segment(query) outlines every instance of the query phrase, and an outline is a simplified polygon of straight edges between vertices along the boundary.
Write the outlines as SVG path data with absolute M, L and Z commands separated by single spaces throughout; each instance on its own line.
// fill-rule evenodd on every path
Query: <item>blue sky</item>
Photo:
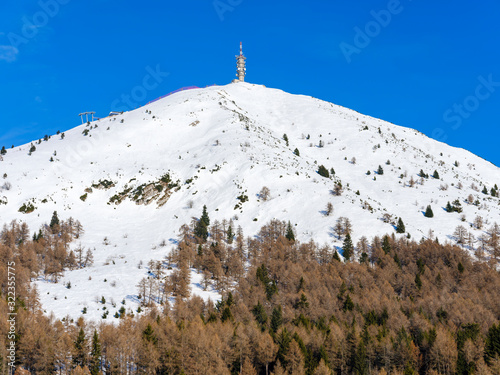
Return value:
M 500 139 L 500 62 L 498 22 L 500 3 L 492 0 L 479 2 L 451 1 L 432 2 L 415 0 L 365 1 L 311 0 L 307 1 L 215 0 L 158 1 L 64 0 L 20 1 L 3 2 L 0 6 L 0 146 L 17 145 L 79 125 L 78 112 L 93 110 L 101 117 L 113 110 L 132 109 L 180 87 L 230 83 L 235 74 L 235 56 L 242 40 L 247 58 L 247 81 L 323 99 L 396 124 L 414 128 L 429 136 L 469 150 L 500 166 L 500 154 L 497 147 Z

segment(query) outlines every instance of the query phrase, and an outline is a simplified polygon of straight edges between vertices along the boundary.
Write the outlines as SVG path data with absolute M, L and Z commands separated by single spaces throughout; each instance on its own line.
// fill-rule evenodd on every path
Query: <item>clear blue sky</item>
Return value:
M 18 145 L 80 124 L 79 112 L 93 110 L 102 117 L 114 109 L 125 109 L 140 105 L 183 86 L 229 83 L 235 76 L 235 56 L 242 40 L 247 58 L 247 81 L 285 90 L 292 93 L 310 95 L 401 125 L 411 127 L 454 146 L 465 148 L 500 166 L 498 147 L 500 136 L 500 62 L 498 21 L 500 2 L 489 0 L 480 2 L 448 1 L 433 2 L 414 0 L 369 1 L 311 0 L 307 1 L 213 0 L 156 1 L 66 0 L 27 1 L 3 2 L 0 6 L 0 146 Z

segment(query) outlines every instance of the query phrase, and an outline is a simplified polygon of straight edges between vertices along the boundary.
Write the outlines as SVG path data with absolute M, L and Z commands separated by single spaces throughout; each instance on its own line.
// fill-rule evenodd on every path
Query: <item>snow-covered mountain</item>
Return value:
M 180 226 L 201 215 L 202 207 L 206 204 L 211 220 L 233 219 L 235 226 L 242 225 L 246 235 L 255 235 L 262 225 L 275 218 L 292 222 L 301 241 L 312 240 L 334 246 L 342 245 L 335 237 L 334 228 L 337 218 L 346 217 L 352 221 L 354 242 L 362 236 L 371 237 L 396 232 L 393 225 L 400 216 L 412 238 L 427 237 L 431 231 L 441 241 L 454 241 L 453 232 L 458 225 L 464 225 L 478 237 L 493 222 L 500 222 L 500 199 L 491 195 L 491 189 L 500 183 L 500 168 L 466 151 L 435 141 L 414 130 L 391 124 L 321 100 L 242 82 L 179 92 L 135 110 L 79 126 L 48 139 L 7 150 L 0 164 L 0 222 L 7 223 L 14 219 L 27 222 L 33 232 L 49 220 L 54 210 L 62 220 L 71 216 L 82 223 L 86 233 L 74 244 L 94 249 L 95 264 L 91 267 L 67 272 L 58 284 L 37 281 L 44 308 L 59 317 L 80 315 L 83 307 L 88 306 L 88 317 L 98 319 L 103 311 L 97 301 L 102 296 L 118 305 L 125 297 L 128 307 L 136 306 L 137 282 L 148 273 L 146 265 L 150 259 L 162 259 L 176 244 Z M 193 274 L 193 293 L 217 299 L 216 291 L 204 291 L 199 287 L 200 275 Z M 444 210 L 447 203 L 459 199 L 463 213 L 449 213 Z M 470 227 L 477 216 L 481 216 L 486 224 L 482 230 Z M 316 173 L 320 165 L 336 173 L 327 178 Z M 270 197 L 266 200 L 259 194 L 264 186 L 269 187 Z M 344 187 L 341 195 L 332 194 L 337 181 Z M 427 219 L 423 213 L 429 204 L 435 216 Z M 328 201 L 333 204 L 333 212 L 328 216 L 325 212 Z M 30 213 L 19 212 L 23 205 L 34 208 Z M 63 285 L 71 280 L 71 290 Z M 420 178 L 421 170 L 430 177 Z M 380 165 L 384 174 L 376 173 Z M 470 194 L 474 203 L 467 204 Z M 432 177 L 436 170 L 440 178 Z M 137 267 L 141 259 L 145 266 Z

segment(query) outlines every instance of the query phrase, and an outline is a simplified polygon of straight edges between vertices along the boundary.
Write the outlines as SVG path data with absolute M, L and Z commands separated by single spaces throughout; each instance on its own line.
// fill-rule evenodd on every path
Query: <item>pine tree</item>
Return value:
M 449 201 L 448 200 L 445 210 L 450 213 L 453 212 L 453 209 Z
M 464 271 L 464 267 L 462 263 L 460 262 L 459 262 L 457 267 L 459 272 L 459 273 L 463 273 Z
M 210 221 L 207 211 L 206 205 L 204 205 L 203 208 L 202 215 L 198 221 L 195 227 L 194 231 L 194 235 L 205 242 L 207 240 L 208 236 L 208 228 Z
M 273 309 L 271 317 L 270 327 L 272 331 L 272 332 L 276 333 L 283 322 L 282 308 L 281 305 L 279 305 Z
M 430 218 L 432 218 L 434 215 L 432 209 L 430 205 L 428 205 L 425 212 L 424 216 Z
M 406 229 L 405 231 L 405 226 L 401 218 L 399 218 L 398 221 L 396 229 L 397 234 L 398 233 L 405 233 Z
M 194 230 L 194 235 L 198 238 L 204 242 L 207 240 L 208 236 L 208 230 L 206 225 L 204 221 L 200 219 L 197 223 Z
M 382 175 L 384 174 L 384 171 L 381 165 L 380 164 L 377 170 L 377 174 Z
M 353 246 L 350 234 L 348 233 L 347 233 L 345 238 L 344 241 L 342 249 L 343 249 L 343 255 L 346 261 L 349 261 L 353 254 Z
M 295 241 L 295 237 L 293 229 L 290 222 L 289 220 L 285 237 L 290 241 L 293 242 Z
M 232 226 L 230 223 L 227 230 L 227 242 L 228 244 L 232 244 L 234 235 L 232 230 Z
M 205 204 L 203 207 L 202 215 L 200 219 L 201 220 L 205 223 L 205 224 L 207 228 L 210 224 L 210 220 L 207 212 L 207 208 Z
M 330 176 L 328 171 L 324 165 L 320 165 L 318 168 L 318 169 L 317 173 L 323 177 L 327 178 L 331 177 Z
M 351 298 L 349 294 L 347 294 L 347 296 L 344 302 L 343 306 L 343 310 L 346 311 L 352 311 L 354 308 L 354 303 Z
M 54 227 L 59 225 L 59 219 L 57 213 L 57 211 L 54 211 L 52 216 L 50 224 L 50 228 L 54 228 Z
M 332 257 L 332 260 L 339 261 L 340 263 L 340 258 L 338 253 L 335 249 Z
M 438 173 L 437 170 L 435 170 L 432 176 L 433 178 L 438 179 L 440 178 Z
M 399 258 L 397 253 L 396 253 L 393 258 L 394 262 L 398 265 L 399 268 L 402 268 L 401 262 Z
M 488 190 L 487 189 L 485 185 L 482 191 L 482 193 L 487 195 L 488 194 Z
M 300 156 L 300 152 L 299 152 L 298 148 L 295 148 L 294 153 L 296 156 Z
M 7 152 L 5 148 L 5 146 L 3 146 L 0 152 L 1 155 L 5 155 Z
M 90 364 L 90 371 L 91 375 L 98 375 L 100 371 L 101 353 L 101 346 L 100 344 L 98 335 L 96 330 L 94 330 L 94 333 L 92 343 L 92 347 L 90 355 L 91 355 Z
M 264 329 L 267 322 L 268 318 L 267 314 L 263 305 L 258 300 L 258 304 L 253 307 L 252 312 L 256 320 L 263 329 Z
M 78 335 L 74 344 L 76 352 L 73 358 L 73 362 L 75 367 L 78 366 L 82 367 L 86 365 L 86 355 L 87 351 L 86 346 L 86 341 L 85 334 L 83 330 L 83 328 L 80 328 Z
M 493 324 L 488 331 L 486 338 L 485 349 L 484 348 L 486 362 L 489 364 L 492 362 L 495 357 L 500 357 L 500 324 L 497 325 Z
M 142 336 L 143 340 L 151 343 L 155 345 L 156 345 L 158 340 L 150 323 L 149 322 L 145 330 L 143 331 Z
M 229 320 L 230 322 L 233 318 L 232 313 L 229 306 L 226 306 L 223 311 L 221 317 L 221 322 L 223 323 Z
M 418 289 L 420 290 L 422 286 L 422 282 L 420 277 L 420 273 L 417 273 L 415 279 L 415 284 L 417 288 Z
M 382 248 L 385 254 L 388 254 L 391 250 L 390 241 L 389 243 L 389 238 L 386 234 L 383 238 L 382 244 Z

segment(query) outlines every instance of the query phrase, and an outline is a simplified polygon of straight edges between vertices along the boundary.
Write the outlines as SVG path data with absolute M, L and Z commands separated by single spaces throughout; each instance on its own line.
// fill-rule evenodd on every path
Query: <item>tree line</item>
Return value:
M 41 238 L 29 238 L 27 227 L 16 223 L 3 227 L 0 247 L 3 264 L 13 258 L 27 276 L 20 279 L 17 306 L 18 317 L 17 348 L 18 368 L 33 374 L 57 373 L 68 374 L 330 374 L 500 374 L 500 275 L 492 263 L 473 260 L 460 247 L 427 239 L 416 243 L 405 237 L 385 236 L 350 244 L 350 229 L 344 232 L 344 242 L 353 255 L 343 262 L 339 255 L 343 250 L 311 241 L 303 243 L 296 240 L 293 226 L 285 221 L 273 220 L 262 227 L 256 236 L 246 238 L 241 227 L 235 229 L 232 221 L 212 222 L 205 213 L 202 218 L 182 226 L 177 247 L 167 255 L 166 265 L 174 270 L 167 275 L 162 265 L 150 265 L 151 279 L 158 280 L 157 292 L 151 294 L 140 285 L 138 289 L 146 313 L 138 315 L 125 314 L 113 323 L 59 320 L 42 313 L 38 300 L 29 283 L 29 276 L 43 271 L 43 256 L 26 257 L 27 250 L 40 245 Z M 193 270 L 202 274 L 207 288 L 216 287 L 223 295 L 216 303 L 191 294 L 189 276 Z M 62 237 L 61 223 L 45 226 L 42 235 L 48 251 Z M 6 345 L 1 345 L 1 374 L 6 373 Z M 8 327 L 5 321 L 0 324 L 1 337 L 6 340 Z M 0 299 L 0 312 L 6 317 L 7 309 L 5 298 Z M 58 257 L 63 268 L 69 268 L 67 250 L 65 263 Z M 2 296 L 6 296 L 6 285 L 2 283 Z M 2 282 L 7 278 L 1 268 Z

